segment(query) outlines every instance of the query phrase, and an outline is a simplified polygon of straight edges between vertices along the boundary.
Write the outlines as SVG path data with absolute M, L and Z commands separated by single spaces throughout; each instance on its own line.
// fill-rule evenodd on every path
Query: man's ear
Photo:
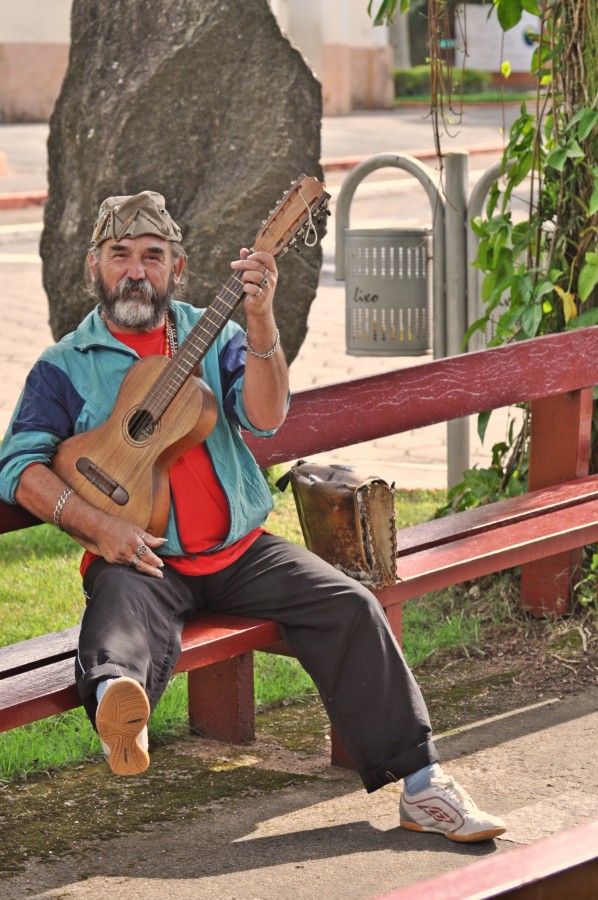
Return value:
M 186 264 L 186 260 L 183 254 L 180 254 L 177 258 L 173 265 L 173 273 L 175 282 L 177 285 L 180 281 Z
M 89 269 L 94 279 L 97 275 L 98 267 L 98 261 L 97 254 L 93 250 L 89 252 L 87 258 L 87 262 Z

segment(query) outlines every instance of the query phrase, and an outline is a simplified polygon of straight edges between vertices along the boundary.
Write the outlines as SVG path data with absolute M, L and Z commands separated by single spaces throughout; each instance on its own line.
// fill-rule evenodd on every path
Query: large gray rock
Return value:
M 105 0 L 74 0 L 72 11 L 72 44 L 68 71 L 50 123 L 49 152 L 49 192 L 41 244 L 44 284 L 50 301 L 50 323 L 56 340 L 75 327 L 91 305 L 82 288 L 82 269 L 99 203 L 107 196 L 151 189 L 164 193 L 169 210 L 182 229 L 189 260 L 188 301 L 199 307 L 207 305 L 230 274 L 229 264 L 242 246 L 250 246 L 263 220 L 295 176 L 303 172 L 321 178 L 320 155 L 321 87 L 300 55 L 282 35 L 266 0 Z M 294 358 L 305 336 L 308 311 L 315 294 L 321 260 L 319 247 L 298 255 L 289 252 L 280 262 L 277 316 L 289 362 Z

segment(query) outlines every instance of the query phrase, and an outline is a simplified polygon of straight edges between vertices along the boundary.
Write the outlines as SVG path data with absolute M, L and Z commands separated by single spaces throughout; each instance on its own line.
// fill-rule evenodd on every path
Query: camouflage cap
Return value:
M 179 228 L 166 209 L 164 197 L 159 193 L 151 191 L 144 191 L 135 195 L 110 197 L 104 200 L 99 209 L 91 240 L 93 245 L 98 246 L 108 239 L 121 240 L 125 238 L 135 238 L 145 234 L 156 235 L 168 241 L 180 241 L 182 236 Z

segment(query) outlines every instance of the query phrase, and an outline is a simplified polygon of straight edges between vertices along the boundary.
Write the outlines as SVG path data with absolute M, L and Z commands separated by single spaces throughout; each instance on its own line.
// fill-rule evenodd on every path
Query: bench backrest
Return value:
M 420 364 L 403 369 L 302 391 L 295 394 L 286 421 L 274 437 L 267 439 L 246 435 L 247 442 L 260 465 L 264 467 L 347 446 L 494 409 L 592 387 L 598 382 L 598 326 L 548 336 Z M 23 510 L 0 502 L 0 534 L 40 523 Z

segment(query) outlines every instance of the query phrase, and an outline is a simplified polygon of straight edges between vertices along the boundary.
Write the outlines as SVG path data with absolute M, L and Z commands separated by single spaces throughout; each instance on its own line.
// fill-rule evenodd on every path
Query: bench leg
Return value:
M 588 475 L 593 401 L 592 388 L 537 400 L 532 403 L 529 478 L 529 491 Z M 581 559 L 581 550 L 574 550 L 523 565 L 521 569 L 521 607 L 536 616 L 561 615 L 568 611 L 570 604 L 570 590 L 575 571 Z M 558 438 L 555 439 L 555 423 L 558 423 Z
M 241 743 L 249 742 L 255 739 L 255 711 L 253 665 L 253 653 L 247 653 L 238 657 L 188 672 L 189 704 L 189 715 L 190 727 L 207 736 L 228 742 Z

